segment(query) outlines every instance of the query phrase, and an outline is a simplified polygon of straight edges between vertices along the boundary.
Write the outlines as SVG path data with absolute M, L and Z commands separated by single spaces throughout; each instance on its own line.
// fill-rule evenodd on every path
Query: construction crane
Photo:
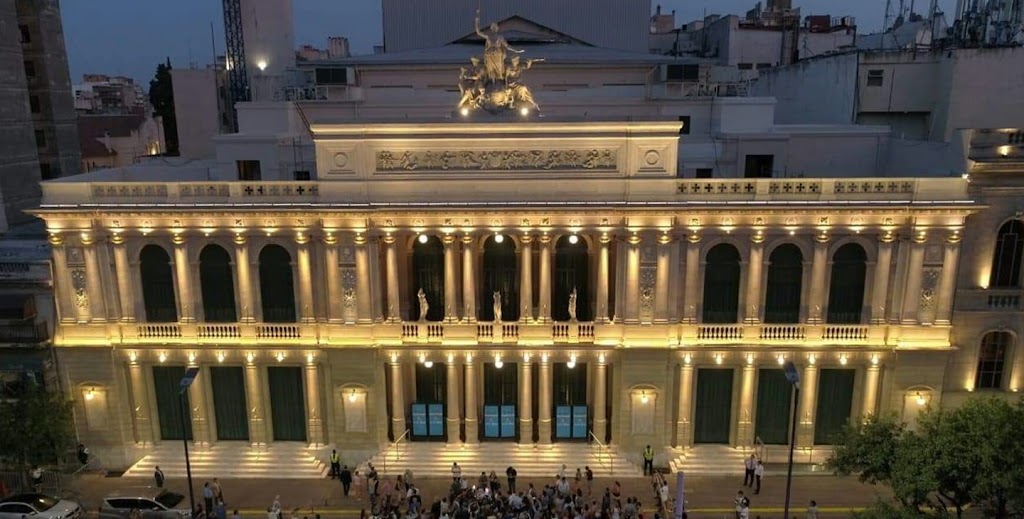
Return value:
M 223 0 L 223 10 L 225 30 L 226 50 L 226 64 L 228 73 L 231 113 L 231 127 L 234 132 L 238 132 L 238 123 L 236 103 L 250 101 L 250 91 L 246 64 L 241 9 L 241 0 Z

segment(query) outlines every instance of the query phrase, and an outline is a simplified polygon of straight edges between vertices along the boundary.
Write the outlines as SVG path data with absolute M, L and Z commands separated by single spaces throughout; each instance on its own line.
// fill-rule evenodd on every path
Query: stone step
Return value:
M 442 444 L 426 444 L 420 443 L 410 445 L 403 453 L 397 454 L 393 451 L 381 452 L 369 460 L 379 472 L 386 474 L 399 474 L 408 469 L 418 476 L 450 476 L 453 461 L 459 464 L 465 477 L 473 483 L 481 471 L 489 474 L 493 470 L 503 477 L 506 468 L 513 465 L 521 476 L 542 477 L 556 475 L 563 464 L 567 465 L 566 474 L 572 478 L 577 467 L 589 466 L 598 476 L 619 475 L 639 475 L 639 469 L 613 447 L 600 457 L 595 447 L 587 445 L 570 445 L 543 447 L 508 445 L 485 445 L 470 447 L 447 447 Z M 365 464 L 359 467 L 365 470 Z
M 212 477 L 231 478 L 324 478 L 330 468 L 318 458 L 319 449 L 311 449 L 302 444 L 273 444 L 269 446 L 255 448 L 243 443 L 219 443 L 209 447 L 190 448 L 189 460 L 193 477 L 208 478 Z M 184 477 L 186 473 L 184 450 L 180 445 L 162 445 L 157 445 L 124 473 L 124 477 L 152 478 L 156 466 L 160 467 L 166 477 Z

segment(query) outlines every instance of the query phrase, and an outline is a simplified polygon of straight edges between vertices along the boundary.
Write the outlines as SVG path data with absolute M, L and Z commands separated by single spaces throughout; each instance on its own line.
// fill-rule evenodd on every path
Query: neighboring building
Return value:
M 53 291 L 50 266 L 51 252 L 42 227 L 37 225 L 29 229 L 20 229 L 8 234 L 0 243 L 0 398 L 7 398 L 18 393 L 23 384 L 32 383 L 51 389 L 60 388 L 50 342 L 57 319 L 54 313 Z
M 166 148 L 162 119 L 140 111 L 135 113 L 92 115 L 78 115 L 78 131 L 82 160 L 82 171 L 89 171 L 128 166 L 139 162 L 142 157 L 160 155 Z
M 0 80 L 0 129 L 0 194 L 3 206 L 3 215 L 0 219 L 0 231 L 7 225 L 17 225 L 32 219 L 22 211 L 37 206 L 40 194 L 37 181 L 75 174 L 79 171 L 79 160 L 73 103 L 58 0 L 0 0 L 0 24 L 7 28 L 0 37 L 0 69 L 5 71 Z
M 215 156 L 213 138 L 218 135 L 231 132 L 230 98 L 227 88 L 227 77 L 223 67 L 208 67 L 203 69 L 171 69 L 172 83 L 175 94 L 175 116 L 178 128 L 179 154 L 182 158 L 195 159 L 209 159 Z
M 296 53 L 297 59 L 301 61 L 314 61 L 332 59 L 340 59 L 350 57 L 349 42 L 347 38 L 338 36 L 328 37 L 328 44 L 326 49 L 319 49 L 310 45 L 302 45 Z
M 112 77 L 98 74 L 85 74 L 82 83 L 74 86 L 75 110 L 81 113 L 128 113 L 140 110 L 149 110 L 149 102 L 141 86 L 131 78 L 116 76 Z

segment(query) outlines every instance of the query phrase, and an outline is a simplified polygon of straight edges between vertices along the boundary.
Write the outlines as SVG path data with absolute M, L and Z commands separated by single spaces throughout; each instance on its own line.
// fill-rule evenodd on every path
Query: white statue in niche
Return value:
M 500 291 L 494 291 L 493 294 L 493 305 L 494 323 L 502 323 L 502 297 Z
M 425 322 L 429 308 L 429 304 L 424 290 L 421 287 L 418 291 L 417 296 L 419 304 L 419 322 Z
M 571 322 L 577 322 L 577 290 L 575 286 L 569 295 L 568 307 L 568 311 L 570 318 Z

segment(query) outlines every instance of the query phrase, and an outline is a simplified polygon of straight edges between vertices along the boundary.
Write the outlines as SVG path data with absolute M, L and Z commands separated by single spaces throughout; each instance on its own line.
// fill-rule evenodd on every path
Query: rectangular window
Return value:
M 699 65 L 695 64 L 670 64 L 666 66 L 666 80 L 672 82 L 680 82 L 678 81 L 688 82 L 697 81 L 699 78 Z
M 773 169 L 773 155 L 745 155 L 745 178 L 771 178 Z
M 44 130 L 35 130 L 35 136 L 36 144 L 38 148 L 42 148 L 46 147 L 46 136 Z
M 880 69 L 872 69 L 868 70 L 867 81 L 867 86 L 882 86 L 884 81 L 884 70 Z
M 40 100 L 38 96 L 34 95 L 30 95 L 29 99 L 30 105 L 30 109 L 31 113 L 36 114 L 41 112 L 40 104 Z
M 20 37 L 20 41 L 23 45 L 31 42 L 31 34 L 29 29 L 27 25 L 19 25 Z
M 691 132 L 691 116 L 687 115 L 682 115 L 684 116 L 679 116 L 679 120 L 682 124 L 682 125 L 679 131 L 679 135 L 689 135 Z
M 1005 332 L 990 332 L 983 337 L 979 354 L 978 366 L 976 376 L 976 388 L 981 389 L 1001 389 L 1006 355 L 1007 350 L 1012 341 L 1012 336 Z
M 755 68 L 759 70 L 771 68 L 772 67 L 772 63 L 757 63 Z
M 27 78 L 36 78 L 36 72 L 34 62 L 26 60 L 24 62 L 24 66 L 25 74 Z
M 739 63 L 738 65 L 738 69 L 741 70 L 752 70 L 753 68 L 753 64 L 751 63 Z
M 261 168 L 260 161 L 256 160 L 238 160 L 236 161 L 238 176 L 238 180 L 243 181 L 257 181 L 261 180 Z
M 310 171 L 306 170 L 295 170 L 294 173 L 294 177 L 296 181 L 307 181 L 311 180 L 311 176 Z
M 713 177 L 713 168 L 696 168 L 695 178 L 702 179 L 708 179 Z
M 315 71 L 316 84 L 321 85 L 343 85 L 348 83 L 347 72 L 348 72 L 347 68 L 317 68 Z

